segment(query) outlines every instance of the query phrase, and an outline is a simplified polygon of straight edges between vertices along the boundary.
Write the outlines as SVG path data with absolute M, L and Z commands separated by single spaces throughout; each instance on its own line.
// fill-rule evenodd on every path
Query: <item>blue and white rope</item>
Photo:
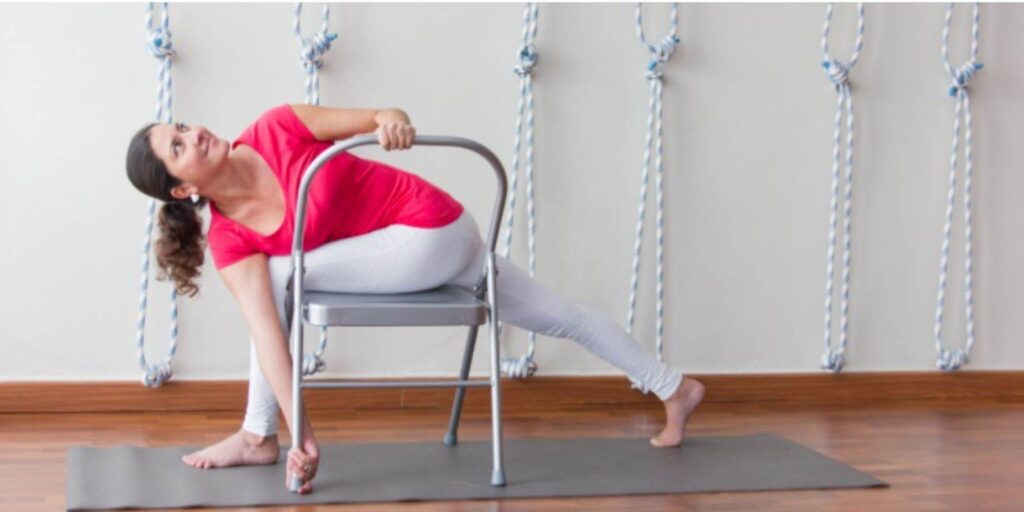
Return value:
M 532 78 L 532 71 L 538 61 L 538 56 L 534 42 L 537 33 L 538 3 L 530 2 L 525 4 L 523 14 L 522 38 L 518 53 L 519 64 L 513 70 L 519 78 L 519 93 L 513 154 L 509 177 L 511 193 L 508 198 L 506 222 L 502 254 L 505 258 L 509 257 L 511 247 L 515 214 L 517 187 L 517 177 L 520 159 L 524 113 L 526 118 L 526 178 L 528 237 L 528 260 L 529 274 L 532 278 L 535 274 L 535 217 L 533 184 L 534 108 Z M 529 342 L 527 352 L 518 358 L 503 358 L 501 362 L 502 371 L 509 377 L 518 378 L 530 377 L 536 372 L 537 366 L 533 360 L 535 352 L 536 333 L 531 331 L 529 335 Z M 499 336 L 503 324 L 499 321 Z
M 941 49 L 945 67 L 952 77 L 949 95 L 955 97 L 955 108 L 947 204 L 943 237 L 934 336 L 935 346 L 938 353 L 937 365 L 940 370 L 955 371 L 969 361 L 969 355 L 975 340 L 975 327 L 973 314 L 972 253 L 972 234 L 971 197 L 973 162 L 972 157 L 972 119 L 969 96 L 967 87 L 970 80 L 983 66 L 977 59 L 979 34 L 979 3 L 975 2 L 973 8 L 971 43 L 971 56 L 963 65 L 954 69 L 949 61 L 948 44 L 952 13 L 954 4 L 949 2 L 946 10 Z M 942 347 L 942 328 L 953 212 L 954 208 L 961 113 L 965 123 L 964 146 L 965 159 L 964 180 L 964 261 L 966 329 L 966 347 L 951 351 Z
M 651 160 L 652 140 L 655 154 L 657 216 L 656 221 L 656 353 L 658 361 L 662 361 L 664 325 L 664 230 L 662 117 L 663 80 L 661 66 L 669 61 L 680 41 L 677 36 L 678 22 L 678 3 L 672 3 L 670 31 L 660 42 L 652 44 L 646 39 L 643 28 L 642 3 L 637 3 L 635 10 L 635 22 L 638 38 L 651 55 L 644 77 L 649 83 L 649 103 L 641 179 L 638 219 L 636 226 L 626 330 L 632 335 L 636 309 L 636 303 L 648 181 Z M 651 390 L 642 383 L 630 377 L 633 389 L 639 389 L 646 394 Z
M 329 6 L 325 2 L 322 12 L 323 16 L 320 30 L 310 38 L 306 38 L 301 35 L 300 23 L 302 3 L 296 2 L 293 17 L 293 32 L 300 45 L 300 63 L 306 75 L 305 88 L 305 103 L 319 106 L 319 70 L 323 63 L 322 56 L 330 47 L 331 42 L 337 38 L 337 34 L 327 32 L 329 19 Z M 314 353 L 304 355 L 302 369 L 304 376 L 310 376 L 326 369 L 326 363 L 322 358 L 327 346 L 328 336 L 328 326 L 321 326 L 319 346 Z M 289 275 L 294 276 L 294 262 L 290 262 L 292 266 Z
M 136 340 L 138 364 L 143 371 L 141 381 L 146 387 L 157 388 L 172 377 L 172 361 L 176 352 L 178 331 L 177 326 L 178 315 L 177 304 L 178 295 L 175 287 L 171 286 L 170 299 L 170 342 L 167 356 L 163 361 L 147 365 L 144 349 L 148 291 L 149 263 L 153 222 L 156 206 L 156 198 L 149 201 L 144 231 L 142 262 Z M 153 27 L 153 9 L 154 5 L 151 1 L 145 7 L 146 49 L 158 60 L 157 83 L 157 99 L 155 111 L 155 122 L 172 123 L 171 64 L 174 53 L 169 25 L 168 3 L 162 3 L 161 23 L 157 26 Z
M 305 88 L 305 103 L 319 106 L 319 70 L 323 64 L 322 56 L 330 49 L 331 43 L 338 35 L 334 33 L 328 33 L 329 6 L 326 2 L 323 6 L 323 16 L 320 30 L 308 38 L 302 36 L 300 23 L 302 3 L 298 1 L 295 5 L 293 20 L 293 32 L 300 46 L 300 54 L 299 61 L 306 75 Z
M 857 62 L 863 45 L 864 18 L 864 3 L 857 3 L 857 27 L 853 53 L 847 65 L 830 56 L 828 44 L 833 8 L 833 4 L 829 3 L 826 10 L 821 43 L 823 55 L 822 66 L 837 92 L 837 99 L 834 125 L 832 178 L 830 208 L 825 299 L 824 332 L 825 351 L 821 359 L 821 368 L 834 372 L 842 371 L 848 335 L 849 286 L 850 276 L 850 249 L 853 147 L 854 135 L 854 117 L 853 100 L 849 80 L 849 73 Z M 840 172 L 841 131 L 844 114 L 846 118 L 846 136 L 843 207 L 843 230 L 840 320 L 839 347 L 832 350 L 832 321 L 834 268 Z

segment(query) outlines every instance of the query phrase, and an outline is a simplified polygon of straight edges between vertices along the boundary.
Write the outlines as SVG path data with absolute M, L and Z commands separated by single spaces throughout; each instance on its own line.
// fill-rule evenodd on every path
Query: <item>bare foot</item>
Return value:
M 273 464 L 277 462 L 279 455 L 279 446 L 276 434 L 268 437 L 262 437 L 241 429 L 222 441 L 196 452 L 182 456 L 182 461 L 191 466 L 198 468 L 215 468 L 245 465 L 254 465 Z
M 653 447 L 676 447 L 681 445 L 685 432 L 687 420 L 690 414 L 701 402 L 704 396 L 705 388 L 700 382 L 693 379 L 684 377 L 683 381 L 674 394 L 664 401 L 667 420 L 665 429 L 656 437 L 649 440 Z

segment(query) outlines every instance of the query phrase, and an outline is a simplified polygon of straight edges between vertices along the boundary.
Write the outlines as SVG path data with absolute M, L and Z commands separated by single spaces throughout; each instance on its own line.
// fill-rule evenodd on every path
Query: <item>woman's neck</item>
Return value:
M 225 160 L 222 171 L 217 174 L 221 179 L 210 184 L 207 196 L 212 202 L 216 203 L 218 210 L 226 215 L 244 210 L 255 202 L 259 202 L 266 195 L 259 156 L 245 146 L 240 146 L 231 151 Z

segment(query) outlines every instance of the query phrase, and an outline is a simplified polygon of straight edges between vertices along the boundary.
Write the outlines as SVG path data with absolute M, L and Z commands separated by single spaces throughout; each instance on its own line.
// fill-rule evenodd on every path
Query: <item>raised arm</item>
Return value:
M 291 106 L 296 115 L 317 139 L 323 141 L 343 140 L 359 134 L 378 133 L 382 147 L 386 150 L 395 149 L 405 149 L 410 146 L 415 132 L 406 113 L 400 109 L 395 108 L 385 109 L 352 109 L 324 107 L 302 104 L 293 104 Z
M 291 376 L 292 366 L 288 337 L 279 319 L 270 284 L 267 255 L 256 254 L 225 267 L 220 272 L 227 286 L 238 302 L 255 342 L 259 364 L 263 374 L 270 386 L 289 427 L 293 425 L 293 405 Z M 309 453 L 309 446 L 318 447 L 307 413 L 303 409 L 303 450 Z M 318 458 L 318 449 L 316 449 L 314 463 Z M 308 482 L 303 488 L 309 488 Z

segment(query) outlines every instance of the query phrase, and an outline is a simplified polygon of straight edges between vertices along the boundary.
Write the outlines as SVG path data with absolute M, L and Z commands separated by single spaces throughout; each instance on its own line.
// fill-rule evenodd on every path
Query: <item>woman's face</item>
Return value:
M 189 126 L 182 123 L 175 124 L 158 124 L 151 128 L 149 138 L 152 150 L 165 165 L 169 173 L 185 183 L 172 189 L 172 195 L 179 199 L 185 199 L 192 193 L 200 193 L 203 187 L 224 163 L 230 150 L 230 144 L 214 135 L 203 126 Z

